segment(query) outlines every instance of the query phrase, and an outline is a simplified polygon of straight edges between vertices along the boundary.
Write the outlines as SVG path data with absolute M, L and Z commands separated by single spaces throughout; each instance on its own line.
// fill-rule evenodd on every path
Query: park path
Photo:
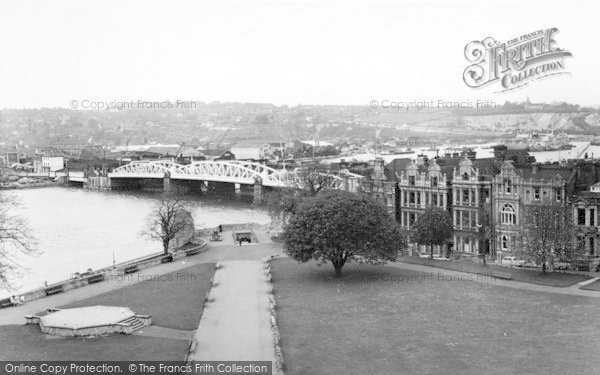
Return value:
M 472 273 L 468 273 L 464 272 L 444 269 L 431 266 L 420 265 L 409 263 L 405 263 L 399 261 L 387 263 L 387 265 L 398 268 L 426 273 L 431 273 L 440 274 L 446 276 L 464 276 L 466 279 L 493 285 L 531 291 L 580 296 L 585 297 L 600 298 L 600 292 L 580 289 L 581 283 L 568 287 L 556 287 L 529 283 L 511 280 L 506 280 L 490 277 L 474 278 Z
M 25 324 L 25 315 L 35 315 L 49 308 L 63 306 L 73 302 L 119 289 L 156 276 L 173 272 L 202 263 L 209 263 L 230 260 L 238 260 L 242 259 L 259 260 L 272 255 L 282 254 L 281 245 L 271 242 L 266 234 L 258 232 L 260 243 L 256 244 L 246 244 L 239 246 L 234 244 L 230 232 L 224 232 L 224 242 L 209 242 L 207 250 L 197 255 L 176 260 L 176 261 L 141 270 L 132 278 L 111 279 L 42 298 L 28 302 L 23 305 L 0 309 L 0 325 L 18 325 Z
M 266 279 L 264 269 L 264 263 L 257 260 L 234 260 L 221 262 L 221 268 L 217 269 L 214 279 L 215 284 L 210 293 L 210 302 L 206 306 L 196 334 L 196 345 L 195 352 L 190 355 L 189 359 L 199 361 L 221 361 L 225 360 L 252 361 L 275 361 L 274 345 L 270 319 L 269 300 L 269 285 Z

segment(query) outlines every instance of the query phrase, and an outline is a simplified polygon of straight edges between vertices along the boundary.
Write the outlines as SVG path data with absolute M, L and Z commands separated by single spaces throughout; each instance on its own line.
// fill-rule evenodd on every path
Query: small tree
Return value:
M 571 211 L 568 206 L 555 202 L 544 202 L 544 203 L 529 205 L 525 207 L 525 213 L 524 217 L 525 229 L 524 248 L 529 258 L 534 259 L 537 264 L 542 266 L 542 271 L 546 272 L 546 264 L 551 257 L 555 256 L 564 257 L 569 257 L 572 253 L 572 249 L 574 236 L 574 225 L 572 219 Z
M 11 195 L 0 194 L 0 286 L 11 287 L 8 277 L 11 274 L 19 271 L 20 267 L 14 260 L 15 253 L 21 253 L 31 255 L 35 255 L 38 253 L 37 242 L 25 220 L 10 211 L 20 205 L 19 199 Z
M 384 207 L 365 196 L 342 191 L 334 191 L 303 199 L 285 227 L 283 236 L 287 255 L 303 263 L 313 258 L 321 263 L 331 262 L 334 267 L 336 276 L 341 276 L 343 266 L 358 256 L 366 263 L 376 263 L 389 260 L 395 260 L 398 250 L 403 248 L 404 241 L 395 221 L 387 213 Z
M 155 206 L 148 218 L 147 230 L 141 234 L 152 239 L 157 239 L 162 242 L 164 255 L 168 254 L 169 245 L 176 235 L 185 228 L 186 223 L 181 218 L 184 209 L 179 200 L 169 198 L 162 196 Z
M 447 241 L 452 236 L 453 230 L 453 224 L 450 215 L 443 209 L 431 207 L 425 210 L 425 211 L 418 219 L 415 224 L 414 229 L 415 241 L 420 244 L 425 245 L 430 247 L 430 255 L 433 259 L 433 245 L 441 245 Z

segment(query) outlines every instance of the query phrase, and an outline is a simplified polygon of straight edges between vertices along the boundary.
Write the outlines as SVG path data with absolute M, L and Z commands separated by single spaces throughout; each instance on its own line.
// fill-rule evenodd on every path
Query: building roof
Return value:
M 267 145 L 268 145 L 268 143 L 264 141 L 246 141 L 238 143 L 237 143 L 231 147 L 231 149 L 238 148 L 261 148 Z
M 553 179 L 558 176 L 564 180 L 567 181 L 574 175 L 575 171 L 573 168 L 563 167 L 554 164 L 548 165 L 543 164 L 541 165 L 535 165 L 528 167 L 519 168 L 518 170 L 524 179 L 542 180 L 549 181 Z

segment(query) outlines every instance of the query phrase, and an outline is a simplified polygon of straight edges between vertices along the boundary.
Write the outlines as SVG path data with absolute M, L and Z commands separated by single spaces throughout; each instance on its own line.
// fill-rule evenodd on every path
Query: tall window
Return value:
M 431 186 L 433 187 L 437 187 L 438 185 L 438 177 L 434 177 L 436 176 L 432 177 L 431 178 Z
M 506 235 L 503 235 L 501 239 L 501 245 L 503 250 L 508 250 L 509 246 L 508 243 L 508 239 Z
M 462 197 L 463 204 L 468 204 L 469 202 L 469 191 L 468 189 L 464 189 L 463 192 L 463 199 Z
M 595 226 L 595 209 L 590 209 L 590 224 L 588 225 L 592 226 Z
M 408 177 L 409 185 L 414 186 L 415 184 L 415 176 L 410 176 Z
M 561 189 L 557 189 L 556 192 L 556 201 L 561 201 L 562 199 L 562 191 Z
M 580 225 L 585 225 L 585 209 L 580 208 L 578 209 L 577 210 L 577 224 Z
M 434 193 L 431 198 L 432 200 L 431 204 L 434 206 L 438 206 L 438 195 Z
M 506 204 L 502 207 L 501 212 L 501 223 L 504 224 L 512 225 L 516 225 L 516 215 L 515 210 L 513 206 L 509 204 Z
M 506 194 L 510 194 L 512 189 L 511 182 L 511 180 L 509 179 L 505 179 L 505 192 Z
M 416 220 L 416 218 L 415 213 L 409 213 L 409 226 L 413 226 Z
M 541 187 L 537 186 L 535 187 L 534 188 L 534 199 L 536 200 L 540 200 L 540 188 Z

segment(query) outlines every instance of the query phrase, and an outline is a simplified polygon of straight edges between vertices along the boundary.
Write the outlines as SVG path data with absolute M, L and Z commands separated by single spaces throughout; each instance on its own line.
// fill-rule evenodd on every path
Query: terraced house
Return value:
M 476 164 L 482 164 L 483 172 L 487 171 L 490 166 L 489 162 L 477 163 L 465 157 L 453 171 L 452 178 L 452 204 L 451 209 L 454 231 L 453 241 L 455 254 L 462 256 L 472 256 L 479 254 L 481 250 L 489 251 L 490 245 L 491 205 L 491 176 L 480 173 L 480 168 Z
M 454 234 L 446 245 L 433 249 L 436 255 L 460 257 L 474 257 L 482 253 L 488 254 L 490 259 L 500 259 L 505 256 L 525 257 L 527 241 L 527 208 L 533 205 L 570 205 L 569 198 L 575 195 L 576 175 L 576 165 L 522 163 L 513 160 L 477 159 L 464 157 L 463 159 L 418 159 L 407 164 L 403 171 L 396 174 L 397 185 L 396 192 L 396 216 L 402 228 L 406 231 L 409 244 L 409 252 L 427 253 L 427 249 L 410 240 L 414 224 L 428 207 L 439 207 L 449 212 L 453 221 Z M 598 224 L 597 213 L 600 208 L 600 185 L 595 202 L 579 200 L 579 205 L 585 208 L 585 222 L 587 226 Z M 590 254 L 597 254 L 600 231 L 593 235 L 586 234 L 584 240 Z
M 450 180 L 447 175 L 437 163 L 435 159 L 429 162 L 426 158 L 421 158 L 409 164 L 404 171 L 397 175 L 397 192 L 398 196 L 397 215 L 402 229 L 406 231 L 409 248 L 409 252 L 417 251 L 426 252 L 426 248 L 411 241 L 411 230 L 421 214 L 429 207 L 438 207 L 448 211 L 451 202 L 449 202 Z M 434 246 L 434 253 L 438 255 L 445 255 L 447 249 L 442 246 Z
M 493 241 L 493 252 L 498 259 L 508 255 L 523 257 L 527 242 L 527 234 L 526 227 L 528 218 L 526 214 L 529 206 L 539 204 L 553 204 L 564 205 L 568 204 L 568 197 L 572 192 L 569 187 L 574 185 L 575 170 L 564 165 L 548 164 L 534 164 L 516 168 L 512 161 L 505 161 L 502 165 L 499 174 L 493 177 L 492 188 Z

